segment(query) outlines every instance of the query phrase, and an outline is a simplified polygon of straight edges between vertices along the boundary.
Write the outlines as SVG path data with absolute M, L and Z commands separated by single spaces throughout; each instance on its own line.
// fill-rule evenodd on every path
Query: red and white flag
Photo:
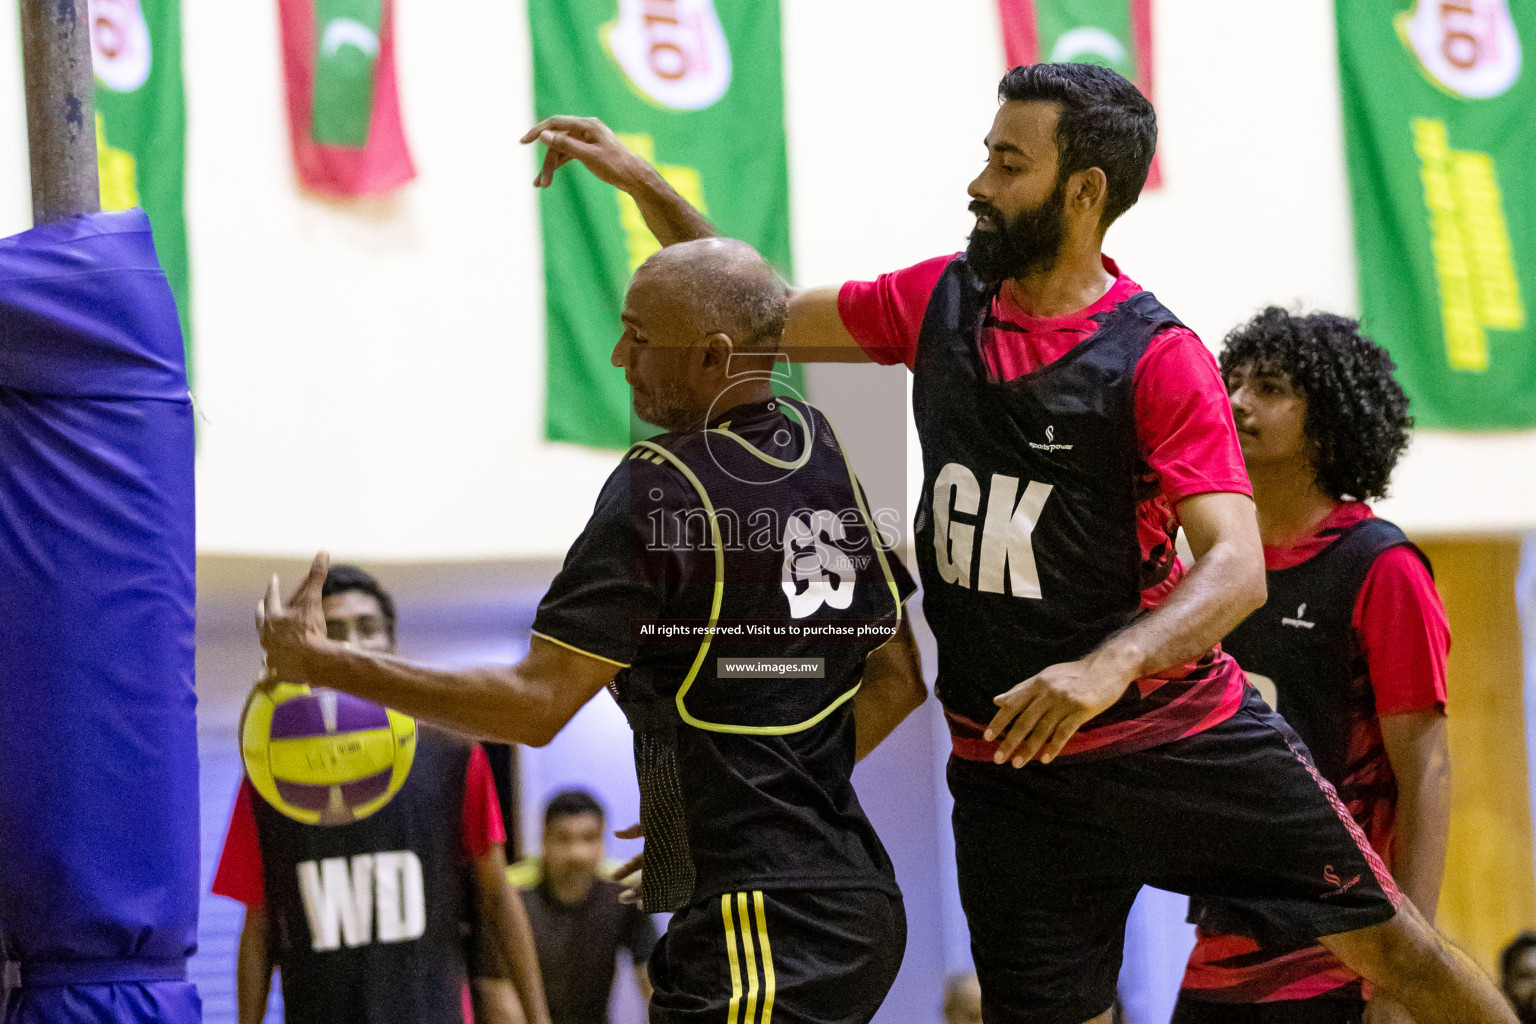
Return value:
M 416 173 L 406 141 L 400 112 L 393 51 L 394 0 L 278 0 L 281 28 L 291 142 L 297 174 L 304 187 L 333 196 L 356 197 L 389 193 L 413 179 Z

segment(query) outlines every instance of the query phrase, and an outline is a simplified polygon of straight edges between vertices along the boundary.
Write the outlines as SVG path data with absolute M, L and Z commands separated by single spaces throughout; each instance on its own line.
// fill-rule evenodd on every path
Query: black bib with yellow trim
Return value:
M 639 442 L 627 458 L 651 462 L 650 472 L 631 474 L 633 515 L 648 522 L 650 544 L 680 566 L 660 623 L 636 623 L 641 655 L 614 680 L 620 703 L 633 727 L 646 839 L 644 901 L 650 911 L 674 910 L 705 896 L 754 887 L 894 887 L 890 864 L 855 797 L 850 778 L 854 761 L 852 706 L 867 654 L 894 635 L 911 582 L 887 547 L 828 420 L 801 402 L 779 399 L 735 407 L 708 430 Z

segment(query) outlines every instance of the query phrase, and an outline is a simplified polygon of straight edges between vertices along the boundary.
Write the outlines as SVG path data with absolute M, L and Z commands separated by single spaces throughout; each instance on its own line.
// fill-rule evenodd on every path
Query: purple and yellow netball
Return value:
M 337 691 L 294 684 L 281 683 L 254 687 L 244 707 L 239 731 L 242 762 L 255 790 L 275 809 L 298 822 L 315 825 L 340 825 L 363 819 L 383 808 L 404 785 L 414 758 L 417 734 L 415 721 L 409 716 Z

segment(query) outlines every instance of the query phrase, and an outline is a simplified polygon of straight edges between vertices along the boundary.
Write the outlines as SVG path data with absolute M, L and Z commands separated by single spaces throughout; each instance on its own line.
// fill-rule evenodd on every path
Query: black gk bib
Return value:
M 1144 562 L 1137 531 L 1137 504 L 1157 494 L 1157 482 L 1141 455 L 1135 416 L 1135 369 L 1152 338 L 1179 321 L 1145 290 L 1094 318 L 1101 328 L 1057 360 L 1015 380 L 993 381 L 982 362 L 979 341 L 996 293 L 971 274 L 963 256 L 951 261 L 931 295 L 920 336 L 913 377 L 913 409 L 923 452 L 924 483 L 916 518 L 916 548 L 924 589 L 924 613 L 939 642 L 938 693 L 947 709 L 973 720 L 987 722 L 997 710 L 992 698 L 1050 665 L 1082 658 L 1138 616 L 1143 590 L 1167 577 L 1173 563 L 1172 536 L 1159 558 Z

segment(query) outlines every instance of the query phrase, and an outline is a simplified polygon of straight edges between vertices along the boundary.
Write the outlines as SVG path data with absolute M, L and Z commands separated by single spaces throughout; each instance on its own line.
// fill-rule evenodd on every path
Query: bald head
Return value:
M 779 345 L 788 314 L 788 292 L 770 266 L 753 247 L 742 241 L 724 238 L 708 238 L 667 246 L 650 257 L 636 272 L 634 284 L 661 289 L 676 316 L 687 320 L 700 337 L 720 332 L 730 338 L 736 351 L 774 351 Z

